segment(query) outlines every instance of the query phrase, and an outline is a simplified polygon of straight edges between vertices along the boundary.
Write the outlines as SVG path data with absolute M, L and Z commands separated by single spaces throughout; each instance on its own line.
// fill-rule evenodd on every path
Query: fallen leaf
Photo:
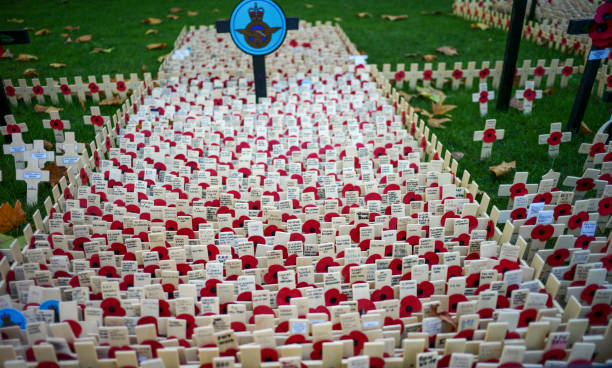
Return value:
M 60 36 L 65 38 L 70 37 L 70 34 L 68 33 L 61 33 Z
M 49 29 L 43 28 L 35 32 L 35 36 L 40 36 L 47 35 L 51 34 L 51 31 Z
M 311 8 L 315 7 L 314 6 L 313 4 L 305 3 L 304 5 L 305 7 L 310 9 Z
M 93 48 L 92 51 L 89 52 L 93 54 L 98 53 L 111 53 L 114 48 L 105 48 L 95 47 L 97 48 Z
M 176 20 L 180 18 L 181 17 L 175 14 L 169 14 L 165 16 L 169 19 L 171 19 Z
M 444 12 L 440 11 L 435 11 L 431 12 L 425 11 L 421 11 L 421 15 L 441 15 L 445 14 Z
M 471 29 L 475 29 L 486 30 L 490 27 L 487 24 L 478 22 L 480 23 L 472 23 L 470 26 Z
M 157 61 L 161 63 L 169 54 L 165 54 L 160 56 L 157 58 Z
M 29 77 L 33 77 L 38 76 L 38 72 L 33 68 L 28 68 L 21 74 L 24 76 Z
M 516 169 L 516 161 L 507 162 L 503 161 L 503 162 L 497 165 L 488 167 L 490 168 L 488 169 L 494 173 L 495 173 L 496 177 L 502 176 L 508 174 L 512 169 Z
M 197 16 L 199 13 L 196 11 L 187 11 L 187 15 L 190 16 Z
M 99 102 L 99 105 L 107 106 L 116 105 L 121 105 L 126 99 L 126 97 L 114 96 L 113 97 L 104 99 Z
M 545 96 L 550 96 L 554 94 L 554 89 L 552 88 L 548 88 L 550 89 L 546 89 L 542 91 L 542 94 Z
M 419 95 L 415 94 L 408 94 L 407 92 L 403 91 L 399 91 L 400 96 L 404 97 L 408 103 L 412 98 L 413 98 Z
M 218 13 L 219 11 L 219 9 L 217 8 L 213 8 L 212 11 L 212 13 Z
M 384 19 L 391 21 L 401 20 L 409 18 L 407 17 L 409 16 L 405 14 L 399 15 L 392 15 L 385 14 L 381 15 L 381 18 Z
M 443 321 L 447 323 L 451 326 L 452 330 L 456 330 L 457 326 L 457 324 L 447 311 L 438 311 L 439 307 L 440 309 L 440 304 L 434 304 L 432 310 L 433 317 L 434 316 L 439 318 Z
M 178 7 L 174 7 L 169 10 L 170 13 L 178 13 L 183 11 L 183 9 Z
M 458 161 L 462 159 L 465 155 L 463 152 L 458 151 L 451 153 L 452 158 L 453 158 Z
M 452 120 L 448 118 L 430 118 L 428 121 L 428 125 L 432 126 L 433 127 L 440 128 L 444 129 L 445 127 L 443 124 Z
M 86 34 L 88 35 L 82 35 L 75 39 L 75 42 L 84 43 L 84 42 L 88 42 L 92 40 L 92 35 Z
M 33 61 L 38 60 L 38 57 L 28 54 L 19 54 L 17 58 L 15 59 L 18 61 Z
M 451 46 L 442 46 L 435 50 L 438 52 L 448 56 L 457 55 L 459 54 L 458 50 Z
M 26 214 L 22 208 L 21 202 L 18 199 L 15 203 L 14 207 L 7 202 L 3 203 L 0 209 L 0 233 L 5 233 L 17 227 L 26 223 Z
M 423 55 L 422 59 L 429 62 L 434 60 L 436 59 L 436 55 L 430 54 L 425 54 L 427 55 Z
M 159 31 L 155 29 L 148 29 L 145 33 L 145 35 L 158 34 Z
M 520 111 L 523 111 L 523 101 L 515 98 L 514 96 L 513 98 L 511 98 L 509 102 L 509 106 L 516 109 Z
M 11 50 L 7 48 L 1 53 L 0 54 L 0 58 L 7 59 L 13 58 L 14 55 L 9 51 Z
M 149 44 L 146 46 L 148 50 L 158 50 L 166 48 L 166 43 L 151 43 L 153 44 Z
M 29 31 L 34 32 L 35 30 L 35 28 L 31 26 L 26 26 L 25 29 Z
M 55 68 L 62 68 L 66 67 L 66 64 L 62 63 L 53 63 L 49 64 L 50 67 Z
M 43 140 L 43 146 L 45 150 L 53 150 L 54 148 L 54 144 L 47 140 Z
M 72 39 L 69 37 L 67 38 L 66 39 L 64 43 L 72 43 Z
M 146 71 L 147 69 L 145 64 L 142 64 L 141 71 L 143 74 L 147 72 Z
M 63 108 L 59 108 L 54 106 L 48 106 L 37 104 L 34 107 L 34 111 L 38 113 L 48 113 L 52 111 L 59 111 L 57 112 L 63 111 Z
M 420 96 L 424 97 L 433 101 L 437 103 L 437 102 L 442 101 L 446 98 L 446 95 L 440 90 L 438 90 L 430 86 L 426 87 L 423 87 L 417 86 L 417 92 L 418 90 Z
M 415 53 L 405 53 L 404 56 L 407 57 L 415 57 L 419 55 L 419 53 L 417 52 L 413 52 Z
M 52 188 L 53 187 L 60 182 L 59 181 L 62 177 L 67 175 L 67 171 L 66 167 L 61 166 L 57 166 L 56 163 L 50 162 L 52 163 L 47 164 L 42 170 L 46 170 L 50 172 L 49 178 L 49 182 Z
M 372 14 L 368 12 L 362 12 L 354 14 L 359 18 L 372 17 Z
M 158 18 L 154 18 L 148 17 L 150 18 L 146 18 L 139 23 L 144 24 L 153 24 L 151 25 L 161 24 L 162 22 L 162 20 Z
M 7 22 L 11 23 L 15 23 L 20 24 L 24 22 L 24 20 L 23 19 L 11 18 L 12 19 L 7 19 Z
M 64 27 L 64 30 L 71 31 L 79 30 L 80 28 L 80 26 L 76 26 L 68 25 Z
M 593 132 L 584 121 L 582 121 L 581 124 L 580 130 L 583 134 L 592 136 L 593 135 L 595 134 Z
M 424 116 L 425 116 L 429 119 L 431 119 L 433 118 L 433 114 L 426 110 L 421 108 L 416 107 L 414 108 L 415 112 L 419 113 Z
M 335 20 L 337 22 L 341 22 L 342 20 L 342 18 L 338 17 L 334 17 L 333 20 Z
M 444 99 L 440 99 L 437 103 L 432 102 L 432 111 L 434 116 L 442 116 L 444 115 L 449 111 L 454 109 L 458 106 L 454 105 L 444 105 L 443 103 Z

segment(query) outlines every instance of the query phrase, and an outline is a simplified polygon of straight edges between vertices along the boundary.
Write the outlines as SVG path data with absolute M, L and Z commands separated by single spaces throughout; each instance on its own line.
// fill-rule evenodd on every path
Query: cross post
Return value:
M 10 30 L 0 31 L 0 50 L 2 50 L 2 47 L 6 45 L 17 44 L 24 44 L 30 42 L 28 31 L 24 29 L 25 30 Z M 5 92 L 5 88 L 2 82 L 2 78 L 0 76 L 0 126 L 6 126 L 7 123 L 4 117 L 7 115 L 11 115 L 11 111 L 8 99 Z M 5 137 L 5 143 L 11 143 L 13 139 L 9 136 Z
M 234 42 L 239 49 L 248 54 L 252 55 L 255 89 L 257 100 L 267 97 L 266 79 L 265 56 L 275 50 L 281 44 L 285 37 L 283 33 L 281 40 L 271 41 L 271 39 L 278 30 L 284 27 L 271 27 L 277 25 L 272 23 L 269 28 L 265 13 L 271 8 L 277 12 L 276 22 L 280 16 L 282 24 L 284 21 L 285 27 L 280 31 L 284 33 L 288 30 L 297 30 L 299 27 L 299 19 L 295 17 L 286 17 L 278 5 L 271 0 L 259 0 L 260 5 L 265 5 L 259 8 L 256 1 L 250 0 L 242 0 L 235 8 L 229 20 L 217 20 L 216 25 L 217 33 L 230 33 Z M 251 20 L 243 29 L 237 29 L 232 25 L 240 22 L 245 23 L 244 18 L 247 13 Z M 272 47 L 268 46 L 275 43 L 278 45 Z M 244 42 L 240 39 L 244 36 Z

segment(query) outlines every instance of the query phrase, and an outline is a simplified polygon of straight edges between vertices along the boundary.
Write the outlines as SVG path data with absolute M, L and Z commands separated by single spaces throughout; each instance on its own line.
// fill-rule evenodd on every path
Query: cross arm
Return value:
M 220 20 L 216 21 L 216 29 L 217 33 L 227 33 L 230 31 L 230 27 L 229 20 Z M 299 27 L 299 19 L 296 17 L 287 17 L 286 20 L 287 30 L 297 30 Z
M 0 31 L 0 45 L 23 44 L 30 43 L 29 35 L 26 29 L 20 30 L 6 30 Z

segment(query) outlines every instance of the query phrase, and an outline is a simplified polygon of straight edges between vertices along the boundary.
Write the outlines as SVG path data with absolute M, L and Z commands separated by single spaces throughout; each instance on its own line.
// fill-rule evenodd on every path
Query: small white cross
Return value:
M 16 180 L 25 181 L 27 185 L 27 202 L 29 205 L 33 205 L 37 203 L 38 197 L 38 184 L 42 181 L 49 181 L 49 177 L 50 173 L 48 170 L 41 170 L 39 166 L 39 159 L 30 157 L 27 161 L 27 168 L 23 169 L 18 169 L 16 172 Z
M 479 83 L 479 92 L 472 94 L 472 99 L 474 103 L 479 103 L 481 116 L 487 115 L 488 111 L 488 101 L 495 99 L 495 91 L 488 91 L 487 83 Z
M 28 161 L 31 157 L 31 159 L 38 159 L 38 167 L 44 167 L 44 164 L 49 161 L 54 161 L 55 154 L 53 151 L 49 151 L 45 150 L 44 145 L 44 140 L 36 140 L 33 142 L 33 146 L 31 150 L 27 152 L 28 156 L 29 156 Z
M 516 172 L 513 180 L 512 184 L 503 184 L 499 186 L 498 192 L 498 196 L 503 197 L 510 197 L 508 208 L 513 204 L 514 200 L 517 196 L 521 197 L 525 195 L 537 192 L 538 188 L 538 184 L 527 184 L 527 181 L 529 173 L 527 172 Z
M 533 100 L 542 98 L 542 90 L 535 90 L 534 83 L 533 81 L 525 81 L 525 89 L 521 90 L 517 90 L 515 97 L 520 100 L 523 100 L 523 114 L 530 114 L 532 110 L 533 106 Z
M 65 166 L 67 167 L 77 165 L 79 161 L 80 155 L 84 150 L 84 144 L 75 142 L 75 136 L 74 132 L 66 132 L 65 138 L 65 142 L 60 146 L 63 148 L 64 154 L 63 156 L 56 156 L 56 164 L 59 166 Z
M 587 155 L 583 169 L 591 168 L 594 166 L 595 158 L 599 155 L 607 153 L 608 148 L 605 143 L 608 138 L 608 134 L 604 133 L 597 133 L 593 139 L 592 143 L 582 143 L 579 149 L 578 153 Z
M 54 134 L 56 143 L 64 142 L 64 130 L 71 128 L 69 120 L 62 120 L 59 115 L 59 111 L 49 111 L 50 118 L 43 120 L 43 127 L 49 129 L 53 129 Z
M 12 143 L 3 145 L 3 150 L 4 154 L 9 154 L 13 156 L 15 161 L 15 169 L 22 169 L 25 167 L 26 159 L 26 152 L 32 148 L 32 144 L 27 144 L 23 142 L 22 133 L 15 133 L 11 135 L 12 137 Z
M 504 135 L 504 129 L 496 129 L 496 119 L 490 119 L 486 121 L 484 130 L 474 132 L 473 141 L 483 141 L 480 159 L 482 160 L 490 156 L 491 154 L 494 141 L 503 139 Z
M 21 133 L 28 132 L 27 124 L 23 123 L 16 123 L 14 116 L 9 114 L 10 115 L 5 115 L 5 119 L 6 125 L 0 127 L 0 131 L 4 136 L 13 134 L 17 133 Z
M 558 157 L 560 149 L 560 144 L 571 141 L 572 132 L 561 132 L 562 127 L 562 123 L 552 123 L 550 127 L 550 134 L 541 134 L 538 141 L 540 145 L 544 144 L 548 144 L 548 152 L 551 157 Z
M 587 168 L 582 177 L 567 176 L 563 182 L 564 186 L 574 187 L 574 197 L 577 199 L 581 199 L 585 196 L 587 192 L 594 188 L 597 192 L 597 196 L 599 197 L 605 188 L 608 183 L 606 180 L 598 180 L 600 174 L 600 170 L 592 168 Z
M 83 117 L 85 125 L 93 125 L 95 130 L 96 134 L 101 131 L 103 126 L 108 123 L 110 130 L 110 118 L 107 116 L 102 116 L 100 110 L 98 106 L 90 106 L 91 115 L 84 115 Z

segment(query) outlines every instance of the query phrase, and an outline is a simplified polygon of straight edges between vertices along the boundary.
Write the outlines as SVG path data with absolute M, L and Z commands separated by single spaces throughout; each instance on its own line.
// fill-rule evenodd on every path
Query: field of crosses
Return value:
M 5 133 L 13 136 L 3 153 L 13 155 L 18 179 L 27 182 L 27 203 L 36 203 L 39 183 L 50 179 L 41 166 L 50 160 L 69 169 L 44 203 L 46 217 L 37 211 L 24 232 L 26 247 L 22 250 L 15 241 L 0 258 L 0 362 L 6 367 L 374 367 L 540 367 L 546 364 L 594 366 L 612 359 L 611 287 L 612 256 L 609 244 L 612 160 L 606 134 L 598 134 L 577 153 L 586 155 L 583 176 L 562 178 L 552 170 L 541 178 L 529 178 L 527 172 L 517 172 L 511 184 L 500 186 L 498 196 L 509 197 L 506 209 L 495 207 L 466 170 L 458 177 L 458 164 L 376 66 L 359 64 L 348 58 L 357 52 L 339 26 L 300 24 L 298 47 L 278 49 L 269 72 L 268 97 L 255 104 L 249 58 L 234 47 L 230 38 L 209 27 L 183 29 L 175 44 L 175 57 L 165 59 L 156 80 L 131 81 L 129 98 L 111 118 L 93 106 L 83 120 L 96 130 L 94 142 L 77 142 L 68 122 L 55 113 L 44 124 L 55 131 L 58 152 L 46 151 L 41 140 L 25 144 L 20 133 L 27 127 L 10 118 Z M 483 130 L 474 132 L 474 141 L 482 142 L 481 158 L 487 157 L 504 134 L 494 120 L 483 120 Z M 571 136 L 554 123 L 540 139 L 553 157 Z M 516 97 L 525 97 L 525 114 L 538 94 L 529 80 Z M 483 85 L 474 99 L 482 107 L 487 87 Z M 559 184 L 574 190 L 559 191 Z

